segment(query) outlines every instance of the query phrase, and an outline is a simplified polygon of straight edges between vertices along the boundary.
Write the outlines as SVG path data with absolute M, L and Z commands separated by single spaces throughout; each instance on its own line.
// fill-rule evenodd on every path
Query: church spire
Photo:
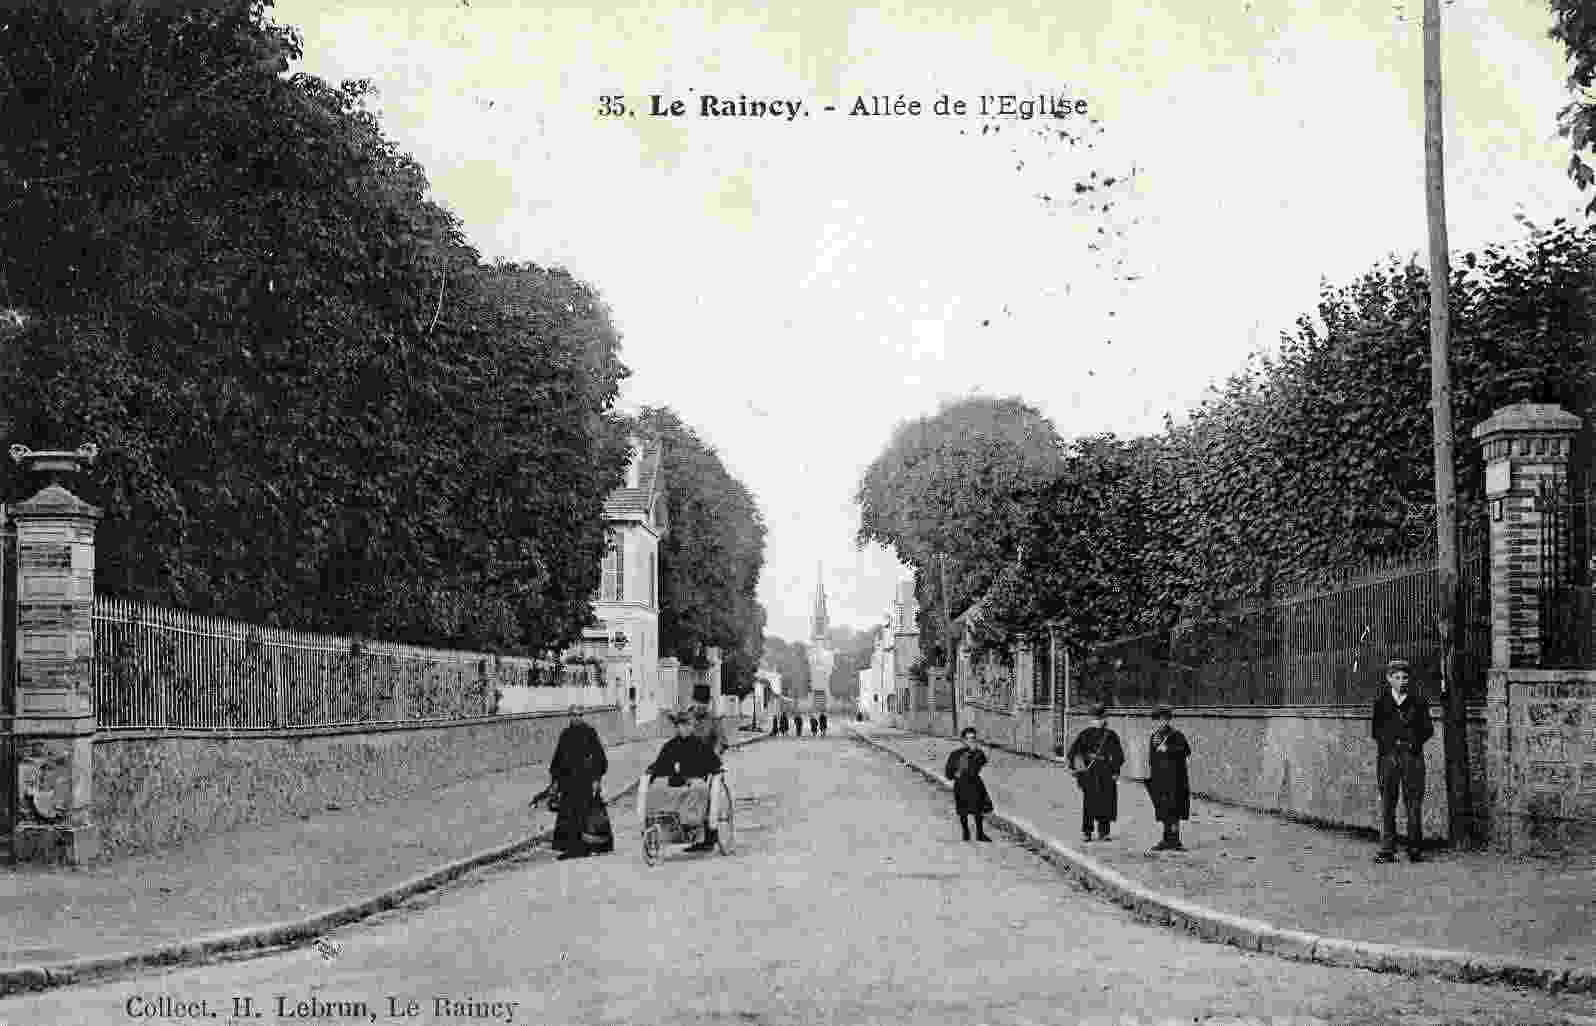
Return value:
M 817 560 L 817 581 L 811 620 L 811 640 L 823 640 L 826 636 L 828 625 L 825 594 L 823 582 L 823 564 Z

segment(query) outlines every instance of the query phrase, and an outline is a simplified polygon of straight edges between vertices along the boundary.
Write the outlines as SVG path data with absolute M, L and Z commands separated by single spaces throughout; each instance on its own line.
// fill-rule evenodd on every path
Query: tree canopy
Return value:
M 96 441 L 104 454 L 85 487 L 107 510 L 99 542 L 99 585 L 110 593 L 266 623 L 483 648 L 558 649 L 581 634 L 603 551 L 602 502 L 625 472 L 625 427 L 610 411 L 624 373 L 611 317 L 596 291 L 564 272 L 525 265 L 483 266 L 452 214 L 430 201 L 422 168 L 386 138 L 365 104 L 370 86 L 284 73 L 301 51 L 297 34 L 268 20 L 269 3 L 219 0 L 191 6 L 126 2 L 9 6 L 0 19 L 7 59 L 0 67 L 0 224 L 0 305 L 9 309 L 0 366 L 12 438 L 40 449 Z M 4 497 L 16 499 L 30 484 L 10 476 Z
M 1372 560 L 1433 552 L 1433 469 L 1429 402 L 1428 283 L 1423 268 L 1393 259 L 1341 287 L 1324 286 L 1315 320 L 1305 316 L 1274 354 L 1254 360 L 1187 421 L 1146 439 L 1078 439 L 1055 480 L 1026 497 L 1025 553 L 990 591 L 991 614 L 1017 629 L 1035 629 L 1051 618 L 1064 622 L 1070 640 L 1083 644 L 1217 614 L 1275 594 L 1284 583 L 1365 565 Z M 1466 513 L 1483 497 L 1483 470 L 1470 430 L 1499 407 L 1518 400 L 1559 403 L 1585 420 L 1573 465 L 1590 467 L 1596 406 L 1596 230 L 1559 222 L 1545 229 L 1530 224 L 1526 239 L 1462 255 L 1452 282 L 1454 421 L 1457 425 L 1459 499 Z
M 636 417 L 637 432 L 662 443 L 670 528 L 661 547 L 660 584 L 660 652 L 694 665 L 703 665 L 705 647 L 721 648 L 722 690 L 739 698 L 751 692 L 764 650 L 765 612 L 755 596 L 763 564 L 766 529 L 761 512 L 747 487 L 727 470 L 716 451 L 668 407 L 646 407 Z
M 1596 174 L 1582 156 L 1596 141 L 1596 44 L 1596 12 L 1583 0 L 1551 0 L 1550 5 L 1554 20 L 1549 36 L 1563 45 L 1570 65 L 1567 87 L 1573 98 L 1558 114 L 1559 134 L 1570 140 L 1572 151 L 1568 168 L 1569 176 L 1581 190 L 1587 190 L 1596 178 Z M 1596 213 L 1596 197 L 1587 206 L 1586 213 Z
M 1028 516 L 1024 496 L 1057 474 L 1063 460 L 1063 449 L 1051 422 L 1022 399 L 972 396 L 944 404 L 935 414 L 902 423 L 862 476 L 856 496 L 860 511 L 859 544 L 874 542 L 894 550 L 900 560 L 915 568 L 922 640 L 930 647 L 942 638 L 941 563 L 945 559 L 952 615 L 958 615 L 1017 554 Z

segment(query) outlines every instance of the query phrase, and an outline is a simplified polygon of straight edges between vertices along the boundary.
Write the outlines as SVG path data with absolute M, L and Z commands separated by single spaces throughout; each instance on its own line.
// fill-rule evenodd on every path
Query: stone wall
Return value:
M 1591 850 L 1596 847 L 1596 671 L 1496 668 L 1489 674 L 1487 706 L 1491 736 L 1492 842 L 1508 851 Z
M 1376 777 L 1376 753 L 1370 727 L 1370 710 L 1360 707 L 1232 707 L 1175 709 L 1175 725 L 1185 733 L 1194 748 L 1189 767 L 1193 792 L 1224 802 L 1338 826 L 1378 830 L 1380 814 Z M 1424 826 L 1426 837 L 1445 838 L 1448 833 L 1448 809 L 1440 709 L 1432 703 L 1437 735 L 1425 747 L 1426 775 Z M 1126 749 L 1125 776 L 1143 780 L 1147 774 L 1147 742 L 1154 726 L 1148 709 L 1110 710 L 1109 723 L 1120 735 Z M 1470 714 L 1470 757 L 1476 807 L 1484 808 L 1485 710 L 1476 708 Z M 1085 724 L 1072 713 L 1071 732 Z
M 1375 748 L 1370 732 L 1369 710 L 1358 707 L 1176 708 L 1175 723 L 1188 737 L 1194 749 L 1189 768 L 1194 792 L 1217 801 L 1331 825 L 1365 829 L 1379 828 L 1379 807 L 1375 779 Z M 1057 723 L 1053 709 L 1039 708 L 1008 714 L 971 705 L 960 708 L 959 724 L 976 726 L 981 737 L 1004 748 L 1041 756 L 1053 756 L 1055 743 L 1066 743 L 1086 725 L 1086 710 L 1072 709 L 1067 720 L 1067 737 L 1055 738 Z M 1447 837 L 1447 800 L 1439 708 L 1432 706 L 1437 732 L 1425 751 L 1427 769 L 1424 819 L 1427 838 Z M 1150 709 L 1110 709 L 1109 724 L 1119 734 L 1126 750 L 1125 778 L 1146 779 L 1147 741 L 1153 729 Z M 1486 803 L 1486 720 L 1484 708 L 1471 710 L 1469 729 L 1473 796 L 1483 817 Z M 894 726 L 947 737 L 953 734 L 950 714 L 897 716 Z
M 202 836 L 372 802 L 415 795 L 485 774 L 548 762 L 567 717 L 563 711 L 487 718 L 446 725 L 231 733 L 102 734 L 94 740 L 93 814 L 100 831 L 102 856 L 115 856 L 188 842 Z M 618 708 L 591 710 L 586 717 L 608 744 L 617 742 L 627 729 Z

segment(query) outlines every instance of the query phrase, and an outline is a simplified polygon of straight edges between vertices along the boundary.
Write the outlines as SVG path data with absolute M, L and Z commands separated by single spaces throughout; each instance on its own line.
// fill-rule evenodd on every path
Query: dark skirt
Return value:
M 590 848 L 582 837 L 596 800 L 594 793 L 595 780 L 590 777 L 578 777 L 572 776 L 560 781 L 559 806 L 553 831 L 552 848 L 563 853 L 584 853 Z
M 955 810 L 958 815 L 984 815 L 993 811 L 993 805 L 983 781 L 979 776 L 966 776 L 957 780 L 954 785 Z

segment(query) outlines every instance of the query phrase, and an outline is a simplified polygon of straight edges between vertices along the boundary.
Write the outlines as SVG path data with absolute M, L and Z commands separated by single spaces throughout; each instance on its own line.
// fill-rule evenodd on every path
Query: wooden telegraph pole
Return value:
M 1449 257 L 1445 213 L 1442 82 L 1440 44 L 1441 0 L 1424 0 L 1423 51 L 1425 118 L 1426 198 L 1430 260 L 1431 397 L 1433 424 L 1442 683 L 1444 699 L 1444 746 L 1449 817 L 1449 839 L 1454 846 L 1463 846 L 1472 840 L 1465 701 L 1458 679 L 1457 645 L 1460 633 L 1461 602 L 1449 350 Z

